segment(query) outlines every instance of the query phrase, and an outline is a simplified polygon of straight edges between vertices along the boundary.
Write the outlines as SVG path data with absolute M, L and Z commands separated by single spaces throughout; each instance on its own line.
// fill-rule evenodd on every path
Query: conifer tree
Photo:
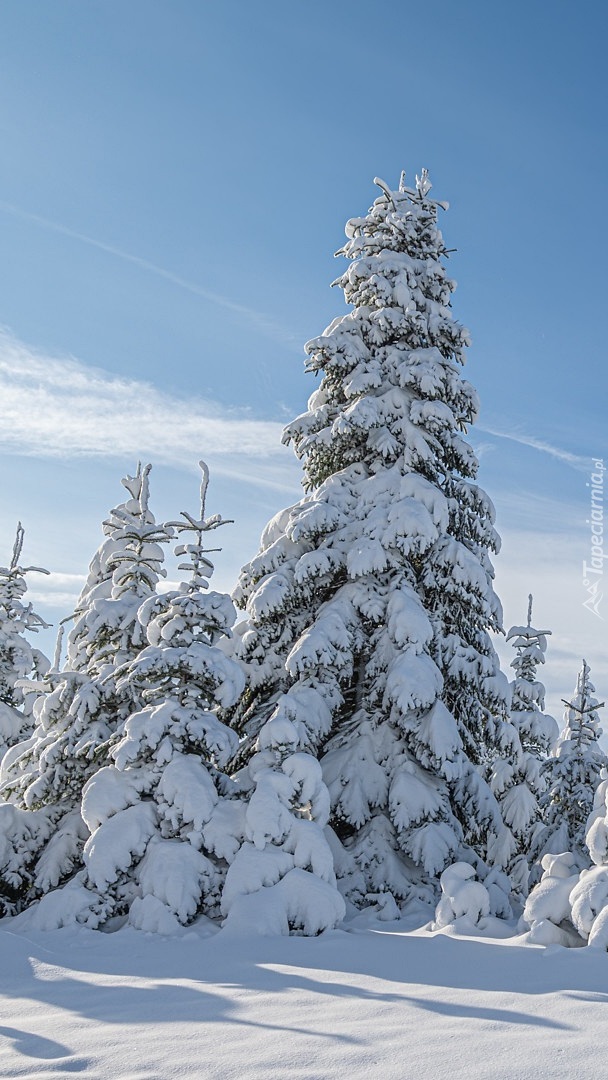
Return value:
M 517 849 L 509 870 L 515 891 L 521 900 L 525 900 L 528 890 L 530 862 L 536 851 L 539 835 L 543 830 L 539 800 L 546 787 L 546 779 L 542 771 L 542 765 L 558 735 L 558 729 L 555 720 L 544 712 L 545 687 L 537 678 L 537 668 L 544 663 L 549 631 L 535 629 L 532 625 L 532 597 L 530 594 L 526 626 L 512 626 L 506 637 L 517 651 L 511 665 L 515 672 L 515 678 L 511 684 L 511 720 L 514 730 L 511 752 L 496 759 L 492 765 L 491 786 L 499 801 L 503 816 L 517 841 Z
M 26 575 L 32 572 L 48 574 L 47 570 L 32 566 L 22 566 L 20 562 L 24 539 L 24 529 L 19 521 L 9 567 L 0 567 L 0 760 L 8 748 L 28 737 L 33 727 L 33 708 L 34 694 L 23 685 L 24 681 L 38 682 L 49 669 L 49 661 L 39 649 L 33 647 L 25 636 L 29 633 L 37 633 L 48 625 L 33 609 L 32 604 L 24 601 L 27 586 Z
M 341 844 L 332 839 L 336 866 L 352 899 L 363 904 L 367 895 L 389 890 L 398 898 L 437 896 L 439 874 L 456 858 L 471 862 L 483 874 L 506 866 L 517 847 L 484 776 L 499 753 L 512 745 L 515 733 L 506 713 L 508 689 L 488 633 L 501 627 L 501 606 L 493 590 L 490 554 L 499 548 L 492 503 L 474 481 L 478 461 L 463 436 L 478 411 L 477 395 L 459 372 L 470 336 L 451 314 L 451 295 L 455 287 L 442 264 L 447 252 L 436 220 L 440 204 L 429 197 L 430 183 L 425 170 L 412 190 L 402 181 L 397 192 L 377 180 L 382 192 L 367 215 L 346 225 L 348 269 L 337 282 L 353 309 L 307 345 L 309 371 L 322 377 L 305 413 L 287 427 L 285 437 L 303 463 L 305 497 L 273 519 L 263 534 L 260 553 L 243 569 L 235 597 L 249 614 L 240 636 L 239 653 L 247 663 L 248 687 L 232 719 L 242 737 L 239 760 L 244 784 L 257 782 L 260 755 L 275 754 L 277 774 L 266 778 L 298 822 L 317 805 L 317 824 L 325 820 L 322 789 L 316 783 L 314 799 L 283 785 L 280 769 L 299 755 L 320 760 L 331 797 L 331 822 Z M 257 839 L 258 853 L 273 865 L 273 881 L 281 881 L 280 858 L 295 846 L 288 824 Z M 322 870 L 308 869 L 331 885 L 321 857 Z
M 603 769 L 601 775 L 601 780 L 594 797 L 593 808 L 587 822 L 586 831 L 586 844 L 592 863 L 591 868 L 582 870 L 576 883 L 569 896 L 570 912 L 571 921 L 580 935 L 590 946 L 608 950 L 608 773 Z
M 119 691 L 132 683 L 143 706 L 129 716 L 110 754 L 111 762 L 95 773 L 84 788 L 82 812 L 91 834 L 85 848 L 85 870 L 75 885 L 82 903 L 77 918 L 93 926 L 126 914 L 135 927 L 167 933 L 201 913 L 218 916 L 220 895 L 226 869 L 242 839 L 243 802 L 229 797 L 231 783 L 221 770 L 236 749 L 236 734 L 217 718 L 217 707 L 229 708 L 244 690 L 243 669 L 217 646 L 229 634 L 236 614 L 229 596 L 208 589 L 213 568 L 205 542 L 208 534 L 227 522 L 218 515 L 204 516 L 209 471 L 202 461 L 201 511 L 198 519 L 183 511 L 181 521 L 170 523 L 181 534 L 193 533 L 192 542 L 178 545 L 175 553 L 189 560 L 179 566 L 190 571 L 190 579 L 175 590 L 151 597 L 139 608 L 139 621 L 148 643 L 117 680 Z
M 540 855 L 571 852 L 579 869 L 589 867 L 589 857 L 585 841 L 587 823 L 593 807 L 595 794 L 601 777 L 601 770 L 608 767 L 608 759 L 599 743 L 602 733 L 598 712 L 603 707 L 594 696 L 595 689 L 591 681 L 589 667 L 584 659 L 578 676 L 575 694 L 570 701 L 563 700 L 566 707 L 564 717 L 565 725 L 553 754 L 547 760 L 543 768 L 547 781 L 547 789 L 541 799 L 545 828 L 539 839 Z
M 148 506 L 150 465 L 122 481 L 130 497 L 112 512 L 104 527 L 108 537 L 91 563 L 90 575 L 75 611 L 75 625 L 68 649 L 68 668 L 46 674 L 44 691 L 34 705 L 35 725 L 31 738 L 13 747 L 3 762 L 1 790 L 6 806 L 0 808 L 0 877 L 0 901 L 8 912 L 23 907 L 78 869 L 87 832 L 80 811 L 82 791 L 87 780 L 107 757 L 110 742 L 134 707 L 133 686 L 117 687 L 116 672 L 140 652 L 144 636 L 136 615 L 141 604 L 154 593 L 159 576 L 164 575 L 161 544 L 170 538 L 166 530 L 156 525 Z
M 530 594 L 526 626 L 511 626 L 506 639 L 516 649 L 516 655 L 511 664 L 516 676 L 511 685 L 511 717 L 520 737 L 522 748 L 541 762 L 545 760 L 556 741 L 559 733 L 557 724 L 553 717 L 545 713 L 545 687 L 537 678 L 538 665 L 544 664 L 547 647 L 547 637 L 551 635 L 551 630 L 536 630 L 531 624 L 533 598 Z

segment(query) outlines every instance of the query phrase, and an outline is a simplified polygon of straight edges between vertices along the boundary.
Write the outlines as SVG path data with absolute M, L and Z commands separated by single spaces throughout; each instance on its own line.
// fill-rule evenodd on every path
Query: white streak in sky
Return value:
M 516 432 L 510 432 L 500 431 L 478 424 L 475 429 L 498 438 L 505 439 L 535 449 L 552 457 L 578 470 L 588 470 L 590 462 L 590 456 L 586 458 L 562 449 L 537 438 Z
M 196 469 L 199 458 L 204 457 L 217 474 L 293 493 L 297 491 L 300 469 L 292 452 L 281 445 L 282 423 L 253 418 L 246 410 L 228 410 L 201 398 L 183 398 L 165 393 L 148 383 L 119 376 L 88 366 L 72 358 L 56 358 L 35 351 L 5 332 L 0 331 L 0 452 L 47 458 L 93 457 L 119 460 L 144 458 L 160 464 Z
M 294 334 L 265 314 L 192 282 L 145 259 L 41 216 L 24 210 L 12 204 L 0 200 L 0 211 L 37 225 L 47 231 L 51 231 L 97 249 L 164 279 L 179 288 L 197 296 L 210 303 L 228 310 L 254 325 L 259 332 L 281 343 L 303 355 L 302 344 Z

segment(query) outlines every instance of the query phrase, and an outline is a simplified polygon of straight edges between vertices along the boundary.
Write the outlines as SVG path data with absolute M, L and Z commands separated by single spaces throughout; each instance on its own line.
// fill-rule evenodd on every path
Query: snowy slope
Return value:
M 329 932 L 318 938 L 234 938 L 223 931 L 207 937 L 197 929 L 170 940 L 128 929 L 109 935 L 83 929 L 27 934 L 10 919 L 0 923 L 1 966 L 0 1076 L 15 1078 L 69 1077 L 82 1072 L 91 1080 L 168 1080 L 185 1077 L 231 1080 L 238 1077 L 311 1079 L 381 1077 L 385 1080 L 468 1078 L 599 1080 L 607 1075 L 604 1041 L 608 1004 L 608 959 L 602 950 L 525 946 L 520 938 L 497 940 L 396 930 L 396 924 L 378 924 L 376 929 Z

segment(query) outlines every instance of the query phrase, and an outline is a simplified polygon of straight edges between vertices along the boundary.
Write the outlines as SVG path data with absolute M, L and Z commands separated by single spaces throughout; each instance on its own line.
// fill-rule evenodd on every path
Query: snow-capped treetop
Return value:
M 77 603 L 73 617 L 74 626 L 68 637 L 68 663 L 71 669 L 78 670 L 87 663 L 86 656 L 82 657 L 79 645 L 83 628 L 82 619 L 86 624 L 86 616 L 96 599 L 111 597 L 112 586 L 112 568 L 108 565 L 110 557 L 122 546 L 116 535 L 125 523 L 120 513 L 124 512 L 136 515 L 141 512 L 140 497 L 142 492 L 143 476 L 141 463 L 139 462 L 134 476 L 127 475 L 120 481 L 128 494 L 128 498 L 118 507 L 112 510 L 102 524 L 102 529 L 106 538 L 96 552 L 91 561 L 88 576 Z M 146 485 L 148 489 L 148 480 L 146 476 Z
M 506 639 L 516 650 L 516 655 L 510 665 L 515 671 L 516 679 L 513 685 L 513 708 L 527 708 L 534 702 L 542 712 L 544 706 L 544 686 L 536 680 L 536 670 L 539 664 L 544 664 L 547 645 L 547 637 L 551 635 L 551 630 L 536 630 L 531 624 L 533 596 L 529 594 L 527 625 L 523 626 L 512 626 L 508 632 Z M 525 685 L 519 686 L 520 680 L 524 681 Z
M 20 558 L 22 553 L 25 533 L 22 523 L 18 521 L 10 565 L 6 567 L 0 567 L 0 599 L 4 608 L 8 606 L 11 601 L 20 601 L 27 590 L 26 575 L 31 572 L 35 572 L 49 575 L 49 570 L 36 566 L 20 566 Z M 48 626 L 41 617 L 31 612 L 29 605 L 22 617 L 28 616 L 28 620 L 24 627 L 37 633 L 37 630 Z M 21 614 L 21 610 L 18 606 L 16 610 Z
M 148 669 L 154 670 L 157 686 L 155 693 L 158 699 L 158 688 L 163 682 L 159 675 L 159 664 L 166 670 L 166 690 L 174 680 L 173 667 L 180 673 L 180 692 L 201 699 L 201 686 L 211 675 L 210 663 L 215 671 L 213 678 L 218 685 L 213 692 L 216 702 L 228 709 L 243 690 L 243 676 L 240 667 L 214 647 L 218 639 L 231 636 L 236 613 L 230 597 L 225 594 L 207 590 L 214 567 L 206 555 L 222 549 L 204 547 L 204 535 L 231 521 L 218 514 L 205 517 L 205 502 L 209 479 L 208 467 L 202 460 L 199 464 L 202 471 L 200 518 L 196 519 L 186 511 L 180 512 L 183 520 L 168 523 L 167 528 L 182 533 L 194 532 L 195 543 L 176 545 L 175 554 L 179 557 L 187 556 L 189 561 L 179 564 L 179 569 L 190 572 L 189 579 L 170 592 L 151 595 L 140 607 L 138 619 L 145 631 L 148 645 L 130 667 L 127 678 L 145 687 Z M 170 693 L 175 696 L 178 692 L 175 686 Z M 148 692 L 144 689 L 144 699 L 149 700 Z M 186 668 L 190 673 L 186 679 Z
M 548 637 L 552 632 L 548 630 L 538 630 L 531 625 L 533 597 L 530 593 L 526 626 L 512 626 L 507 634 L 507 641 L 511 642 L 517 653 L 510 666 L 514 669 L 515 677 L 511 684 L 511 704 L 512 716 L 518 727 L 524 750 L 533 753 L 538 757 L 545 756 L 555 743 L 558 735 L 558 727 L 554 718 L 544 713 L 545 703 L 545 687 L 537 677 L 537 669 L 540 664 L 544 664 Z
M 136 509 L 132 509 L 127 505 L 115 509 L 107 524 L 112 528 L 112 538 L 123 545 L 109 555 L 107 565 L 112 575 L 112 600 L 131 595 L 138 600 L 155 591 L 159 578 L 167 576 L 162 564 L 164 557 L 160 544 L 171 539 L 173 534 L 168 527 L 157 525 L 149 509 L 149 475 L 152 465 L 146 465 L 141 473 Z
M 595 695 L 595 688 L 590 678 L 590 669 L 584 658 L 581 670 L 578 674 L 576 692 L 571 700 L 562 699 L 566 707 L 564 718 L 566 722 L 566 726 L 560 737 L 559 746 L 564 746 L 566 742 L 571 742 L 576 746 L 581 748 L 590 747 L 599 741 L 603 733 L 600 724 L 598 710 L 604 707 L 604 702 L 599 703 Z
M 218 514 L 205 517 L 205 507 L 209 478 L 209 471 L 205 462 L 201 460 L 199 464 L 202 474 L 200 493 L 200 519 L 195 519 L 186 511 L 180 512 L 184 521 L 175 521 L 168 523 L 168 527 L 174 529 L 179 534 L 190 532 L 195 534 L 196 542 L 177 546 L 174 553 L 179 557 L 187 556 L 190 561 L 179 565 L 179 570 L 190 570 L 189 580 L 180 584 L 180 590 L 189 593 L 208 589 L 208 581 L 215 568 L 206 555 L 222 549 L 216 548 L 204 548 L 203 537 L 205 533 L 212 531 L 223 525 L 234 523 L 229 519 L 224 519 Z
M 478 467 L 472 449 L 457 434 L 476 418 L 479 403 L 475 390 L 461 376 L 457 366 L 464 362 L 464 349 L 470 342 L 468 331 L 454 320 L 449 301 L 456 284 L 447 275 L 440 258 L 447 253 L 437 222 L 437 202 L 426 197 L 430 186 L 425 170 L 414 192 L 402 183 L 396 193 L 380 180 L 375 181 L 383 190 L 366 217 L 351 219 L 346 226 L 347 244 L 336 253 L 352 260 L 348 269 L 336 282 L 355 311 L 333 321 L 323 334 L 307 344 L 309 372 L 325 372 L 320 385 L 309 401 L 308 411 L 286 427 L 284 441 L 293 443 L 297 455 L 304 460 L 305 487 L 314 488 L 339 466 L 362 460 L 371 468 L 403 458 L 404 464 L 434 481 L 456 472 L 471 478 Z M 484 495 L 484 512 L 493 521 L 493 507 Z
M 49 626 L 33 609 L 32 604 L 24 601 L 27 585 L 26 576 L 32 572 L 48 574 L 48 570 L 35 566 L 22 566 L 20 562 L 24 539 L 24 529 L 19 521 L 10 564 L 6 566 L 0 566 L 0 757 L 6 748 L 25 736 L 31 724 L 31 714 L 34 696 L 23 683 L 28 680 L 35 684 L 49 668 L 49 661 L 40 650 L 32 647 L 25 635 Z
M 169 527 L 157 525 L 149 507 L 149 474 L 152 466 L 138 464 L 136 475 L 123 478 L 122 483 L 130 496 L 125 502 L 112 510 L 103 525 L 106 538 L 91 562 L 88 577 L 75 610 L 73 627 L 68 636 L 66 668 L 84 672 L 95 677 L 108 665 L 117 667 L 130 661 L 146 641 L 137 618 L 137 611 L 142 602 L 155 593 L 159 578 L 166 576 L 162 563 L 164 557 L 161 544 L 169 542 L 173 534 Z

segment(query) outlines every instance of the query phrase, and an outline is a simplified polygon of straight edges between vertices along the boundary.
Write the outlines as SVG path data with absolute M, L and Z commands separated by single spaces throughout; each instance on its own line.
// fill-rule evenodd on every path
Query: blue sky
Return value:
M 507 625 L 524 619 L 529 590 L 535 593 L 535 618 L 554 630 L 546 676 L 553 710 L 572 687 L 582 655 L 590 661 L 599 692 L 608 693 L 608 594 L 598 617 L 583 608 L 582 563 L 590 553 L 586 524 L 591 458 L 607 458 L 605 329 L 607 156 L 605 134 L 607 14 L 604 4 L 445 2 L 423 5 L 403 0 L 374 6 L 353 0 L 262 1 L 150 0 L 6 0 L 0 14 L 0 223 L 3 257 L 0 269 L 0 465 L 4 498 L 0 539 L 6 561 L 18 517 L 27 528 L 25 556 L 54 570 L 53 578 L 31 590 L 50 619 L 66 614 L 100 535 L 100 521 L 120 497 L 120 477 L 140 456 L 153 461 L 152 498 L 159 519 L 197 506 L 196 460 L 204 455 L 212 467 L 211 507 L 238 521 L 224 536 L 216 583 L 230 589 L 241 563 L 253 556 L 265 520 L 298 495 L 299 467 L 278 441 L 282 424 L 303 410 L 314 383 L 303 371 L 303 343 L 344 310 L 341 294 L 327 287 L 340 270 L 332 254 L 342 244 L 344 220 L 365 211 L 375 196 L 374 175 L 396 185 L 402 167 L 410 175 L 428 166 L 437 197 L 451 202 L 442 224 L 456 280 L 455 313 L 473 332 L 467 375 L 481 393 L 481 420 L 470 436 L 481 456 L 481 481 L 496 503 L 503 546 L 496 573 Z

